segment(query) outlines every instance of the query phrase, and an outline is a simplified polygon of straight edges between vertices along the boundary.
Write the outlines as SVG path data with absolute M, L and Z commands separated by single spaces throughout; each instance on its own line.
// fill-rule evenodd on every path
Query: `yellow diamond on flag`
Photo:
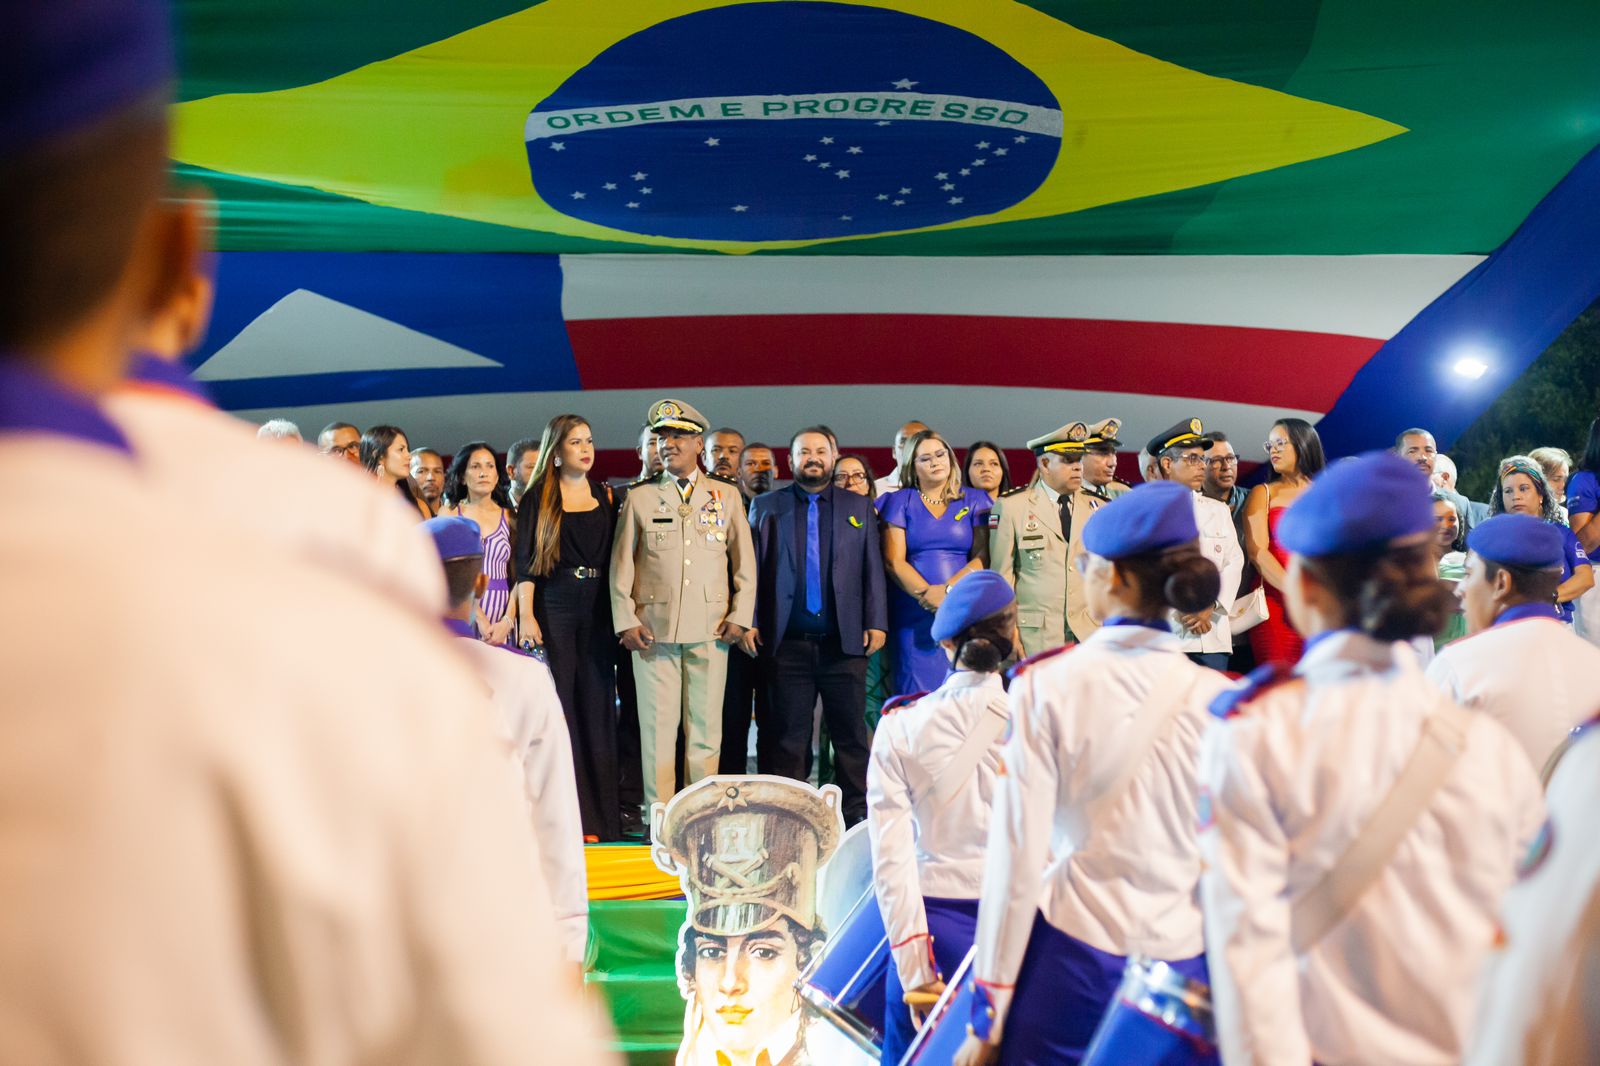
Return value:
M 400 208 L 568 236 L 735 253 L 1051 216 L 1213 183 L 1349 151 L 1405 132 L 1401 126 L 1351 110 L 1185 69 L 1099 38 L 1012 0 L 928 0 L 886 3 L 692 0 L 552 0 L 443 40 L 311 85 L 266 93 L 224 95 L 178 105 L 174 154 L 181 162 Z

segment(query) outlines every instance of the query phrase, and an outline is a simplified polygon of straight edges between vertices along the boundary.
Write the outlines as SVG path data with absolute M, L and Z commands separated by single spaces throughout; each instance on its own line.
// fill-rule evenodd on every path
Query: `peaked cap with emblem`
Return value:
M 1116 418 L 1107 418 L 1101 421 L 1088 426 L 1088 436 L 1084 443 L 1085 447 L 1097 445 L 1106 445 L 1117 446 L 1122 444 L 1116 435 L 1120 432 L 1121 422 Z
M 663 808 L 658 807 L 652 822 L 652 857 L 660 868 L 679 874 L 689 897 L 689 924 L 699 932 L 720 936 L 745 935 L 770 928 L 785 916 L 807 931 L 817 927 L 816 898 L 818 869 L 833 855 L 843 831 L 838 788 L 829 785 L 821 792 L 797 781 L 771 777 L 710 777 L 682 790 Z
M 1215 441 L 1204 434 L 1203 426 L 1200 418 L 1190 418 L 1179 422 L 1151 438 L 1145 449 L 1147 453 L 1154 456 L 1169 448 L 1178 447 L 1196 447 L 1208 450 Z
M 709 422 L 695 409 L 687 403 L 670 398 L 659 400 L 651 405 L 646 416 L 646 422 L 651 431 L 674 430 L 694 434 L 704 434 L 709 427 Z
M 1089 436 L 1089 428 L 1084 422 L 1071 422 L 1052 432 L 1028 441 L 1026 445 L 1037 456 L 1048 453 L 1059 454 L 1082 455 Z

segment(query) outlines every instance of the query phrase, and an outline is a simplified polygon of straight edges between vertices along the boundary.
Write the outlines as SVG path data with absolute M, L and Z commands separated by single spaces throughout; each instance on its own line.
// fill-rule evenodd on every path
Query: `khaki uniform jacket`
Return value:
M 682 503 L 674 479 L 667 473 L 630 487 L 620 507 L 612 554 L 611 595 L 614 630 L 620 633 L 644 623 L 658 642 L 687 644 L 713 640 L 725 620 L 747 628 L 753 624 L 757 570 L 755 551 L 748 520 L 735 483 L 700 471 L 691 490 L 687 515 L 679 514 Z
M 1091 615 L 1086 600 L 1082 582 L 1074 572 L 1067 586 L 1067 625 L 1076 640 L 1081 642 L 1094 633 L 1100 626 L 1100 621 Z M 1069 533 L 1068 554 L 1068 565 L 1085 551 L 1082 540 L 1083 527 L 1093 512 L 1109 500 L 1094 493 L 1081 490 L 1074 495 L 1072 511 L 1072 528 Z
M 1017 624 L 1022 643 L 1021 655 L 1031 656 L 1065 643 L 1068 590 L 1068 531 L 1062 530 L 1059 507 L 1039 481 L 1032 485 L 1000 496 L 991 517 L 990 551 L 991 567 L 1015 587 L 1017 603 Z

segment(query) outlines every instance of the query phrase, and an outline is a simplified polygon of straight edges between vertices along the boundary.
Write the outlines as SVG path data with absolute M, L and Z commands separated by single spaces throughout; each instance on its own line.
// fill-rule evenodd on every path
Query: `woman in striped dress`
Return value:
M 517 619 L 511 595 L 513 582 L 512 547 L 515 537 L 515 522 L 495 452 L 489 444 L 479 441 L 464 446 L 454 455 L 444 486 L 445 505 L 439 514 L 465 517 L 477 523 L 483 537 L 484 552 L 483 571 L 488 579 L 487 587 L 478 604 L 476 624 L 481 638 L 492 644 L 504 644 L 512 634 Z

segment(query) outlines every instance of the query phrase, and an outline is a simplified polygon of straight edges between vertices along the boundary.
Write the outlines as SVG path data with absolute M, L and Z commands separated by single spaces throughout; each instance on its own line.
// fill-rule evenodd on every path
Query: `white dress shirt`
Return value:
M 457 648 L 466 653 L 491 689 L 501 737 L 508 743 L 539 851 L 542 872 L 552 900 L 566 955 L 573 962 L 583 962 L 587 943 L 587 887 L 582 828 L 569 732 L 552 676 L 546 664 L 512 649 L 492 646 L 469 636 L 457 640 Z
M 1230 615 L 1238 589 L 1245 561 L 1231 513 L 1227 505 L 1197 492 L 1194 496 L 1194 513 L 1199 532 L 1199 548 L 1203 556 L 1219 569 L 1221 586 L 1216 605 L 1210 613 L 1211 628 L 1204 634 L 1198 634 L 1181 627 L 1177 611 L 1171 613 L 1172 622 L 1178 633 L 1182 649 L 1186 653 L 1231 652 L 1233 646 Z
M 1493 940 L 1496 910 L 1520 856 L 1544 819 L 1538 782 L 1518 744 L 1492 719 L 1474 718 L 1466 749 L 1420 818 L 1349 914 L 1302 956 L 1291 947 L 1290 902 L 1314 887 L 1355 838 L 1409 761 L 1426 719 L 1443 699 L 1421 672 L 1408 645 L 1383 643 L 1353 631 L 1338 631 L 1310 640 L 1292 680 L 1262 692 L 1208 733 L 1201 770 L 1215 818 L 1200 840 L 1207 864 L 1201 891 L 1221 1053 L 1229 1065 L 1319 1063 L 1325 1066 L 1432 1066 L 1461 1061 L 1476 980 Z
M 1501 912 L 1501 937 L 1482 987 L 1467 1066 L 1563 1066 L 1594 1062 L 1600 1053 L 1600 1032 L 1594 1021 L 1596 978 L 1600 971 L 1600 848 L 1594 845 L 1600 837 L 1600 731 L 1591 731 L 1568 750 L 1548 787 L 1549 832 L 1526 861 L 1522 878 L 1506 893 Z
M 1059 930 L 1099 950 L 1119 955 L 1140 953 L 1173 960 L 1197 956 L 1203 949 L 1201 914 L 1194 894 L 1201 867 L 1196 835 L 1196 771 L 1201 739 L 1209 720 L 1208 703 L 1227 683 L 1223 675 L 1187 661 L 1174 634 L 1138 625 L 1104 625 L 1082 643 L 1025 671 L 1012 684 L 1012 736 L 1004 752 L 981 895 L 975 975 L 990 988 L 999 1033 L 1037 912 Z M 1155 685 L 1173 670 L 1190 676 L 1182 706 L 1157 736 L 1118 799 L 1092 825 L 1084 823 L 1086 811 L 1121 772 L 1133 735 L 1128 726 Z
M 0 508 L 0 597 L 9 609 L 0 658 L 6 688 L 0 734 L 0 1061 L 42 1066 L 246 1066 L 396 1064 L 439 1066 L 615 1061 L 597 1038 L 604 1029 L 559 961 L 549 901 L 478 682 L 440 629 L 366 587 L 261 544 L 246 561 L 206 517 L 151 489 L 136 457 L 54 436 L 0 431 L 0 461 L 12 470 L 50 471 L 28 487 L 28 506 Z M 311 612 L 339 621 L 337 634 L 307 623 Z
M 938 979 L 931 956 L 923 898 L 978 899 L 1001 747 L 998 740 L 957 790 L 941 803 L 931 794 L 952 758 L 988 713 L 991 702 L 1005 706 L 1008 699 L 999 674 L 957 670 L 935 691 L 884 716 L 874 735 L 867 775 L 869 835 L 871 839 L 875 888 L 903 988 L 914 989 Z
M 1600 649 L 1575 634 L 1571 627 L 1552 615 L 1496 623 L 1479 633 L 1453 642 L 1437 653 L 1427 670 L 1427 676 L 1458 702 L 1494 717 L 1516 738 L 1537 772 L 1571 729 L 1600 712 Z

